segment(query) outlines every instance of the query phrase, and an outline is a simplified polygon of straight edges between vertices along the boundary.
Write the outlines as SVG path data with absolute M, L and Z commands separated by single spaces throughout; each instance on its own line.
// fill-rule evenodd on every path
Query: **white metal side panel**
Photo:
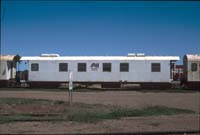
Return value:
M 1 61 L 0 68 L 0 80 L 9 80 L 10 78 L 10 71 L 9 73 L 8 68 L 7 61 Z
M 170 80 L 170 70 L 169 61 L 131 61 L 129 67 L 129 72 L 120 72 L 121 76 L 121 79 L 132 82 L 169 82 Z M 151 72 L 151 63 L 160 63 L 161 65 L 161 72 Z
M 194 61 L 188 61 L 188 81 L 195 82 L 200 81 L 200 62 L 198 61 L 192 62 Z M 191 67 L 192 63 L 197 63 L 197 71 L 193 72 L 195 71 L 192 71 Z
M 99 61 L 95 60 L 96 61 L 89 60 L 91 61 L 85 61 L 82 60 L 78 61 L 30 61 L 29 66 L 29 80 L 32 81 L 69 81 L 69 70 L 73 71 L 73 79 L 74 81 L 85 82 L 114 82 L 118 81 L 137 82 L 169 82 L 170 80 L 170 68 L 169 61 L 167 60 L 161 61 L 155 60 L 157 61 L 153 61 L 147 60 L 149 61 L 141 60 L 120 60 L 122 61 L 117 60 L 111 61 L 113 60 L 104 60 Z M 77 72 L 77 63 L 87 63 L 87 72 Z M 151 72 L 151 63 L 161 63 L 161 72 Z M 64 62 L 68 63 L 68 72 L 59 72 L 59 64 L 60 62 Z M 126 62 L 130 63 L 129 64 L 129 72 L 120 72 L 120 63 L 124 63 Z M 103 72 L 102 65 L 104 63 L 112 63 L 112 71 L 110 72 Z M 31 63 L 38 63 L 39 65 L 39 71 L 31 71 Z M 99 68 L 95 71 L 93 71 L 90 67 L 92 63 L 99 63 Z
M 65 81 L 69 79 L 67 78 L 69 73 L 67 72 L 59 72 L 59 62 L 57 61 L 31 61 L 29 64 L 29 81 Z M 31 71 L 31 64 L 33 63 L 38 63 L 39 65 L 39 71 Z
M 153 82 L 168 82 L 172 81 L 170 79 L 170 61 L 160 61 L 161 65 L 161 72 L 151 72 L 151 67 L 147 68 L 148 70 L 149 68 L 150 76 L 150 80 Z M 153 64 L 153 62 L 157 63 L 156 61 L 152 61 Z

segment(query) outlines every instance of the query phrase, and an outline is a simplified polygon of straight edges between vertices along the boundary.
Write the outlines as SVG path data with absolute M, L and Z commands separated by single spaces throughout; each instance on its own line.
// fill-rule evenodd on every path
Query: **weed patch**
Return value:
M 184 109 L 165 107 L 167 106 L 151 106 L 139 109 L 122 107 L 116 106 L 97 104 L 93 104 L 75 103 L 74 104 L 70 106 L 68 102 L 61 101 L 41 100 L 34 99 L 12 98 L 0 98 L 0 123 L 3 123 L 19 121 L 56 121 L 69 121 L 84 122 L 88 123 L 102 121 L 100 120 L 113 119 L 119 119 L 123 117 L 132 117 L 149 116 L 168 115 L 183 114 L 194 113 L 194 111 Z M 21 109 L 27 109 L 22 111 L 21 110 Z M 11 106 L 15 105 L 15 107 Z M 37 110 L 34 108 L 38 108 Z

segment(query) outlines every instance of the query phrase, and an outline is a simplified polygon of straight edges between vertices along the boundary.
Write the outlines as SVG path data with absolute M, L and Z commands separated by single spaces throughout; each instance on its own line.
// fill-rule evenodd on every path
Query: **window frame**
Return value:
M 192 63 L 191 66 L 191 71 L 193 72 L 197 72 L 198 68 L 197 63 Z
M 102 63 L 102 71 L 105 72 L 112 72 L 112 63 Z M 109 64 L 109 67 L 105 67 L 106 66 L 108 66 Z M 108 69 L 109 68 L 109 71 Z
M 87 72 L 87 63 L 78 63 L 77 66 L 77 72 Z M 83 68 L 79 66 L 84 65 L 84 68 Z M 84 70 L 83 71 L 83 69 L 84 69 Z
M 120 72 L 129 72 L 129 63 L 120 63 Z M 123 66 L 124 66 L 124 67 L 123 68 Z
M 59 72 L 68 72 L 68 63 L 59 63 Z M 66 67 L 66 69 L 62 70 L 64 69 L 60 67 L 63 65 L 67 66 Z
M 151 72 L 161 72 L 161 63 L 151 63 Z M 155 68 L 158 68 L 159 66 L 159 70 Z
M 35 72 L 39 71 L 39 63 L 31 63 L 31 71 Z M 33 68 L 34 65 L 38 65 L 37 66 L 36 70 L 34 69 Z

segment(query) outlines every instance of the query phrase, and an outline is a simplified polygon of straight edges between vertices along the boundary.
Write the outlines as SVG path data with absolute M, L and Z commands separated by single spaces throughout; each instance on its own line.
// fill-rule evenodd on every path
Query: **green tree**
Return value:
M 18 84 L 19 82 L 20 84 L 20 75 L 19 68 L 19 64 L 21 61 L 20 62 L 21 56 L 17 54 L 14 58 L 13 60 L 13 64 L 16 65 L 16 71 L 17 69 L 15 78 Z
M 17 68 L 17 72 L 19 69 L 19 64 L 21 61 L 20 62 L 21 56 L 17 54 L 14 58 L 13 61 L 14 59 L 14 64 L 16 64 Z

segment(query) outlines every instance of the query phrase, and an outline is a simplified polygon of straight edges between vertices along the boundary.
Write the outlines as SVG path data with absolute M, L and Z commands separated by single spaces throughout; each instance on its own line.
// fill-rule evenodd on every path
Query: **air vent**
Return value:
M 137 55 L 134 53 L 128 53 L 128 57 L 135 57 Z
M 137 57 L 144 57 L 146 55 L 143 53 L 137 53 Z
M 41 54 L 41 57 L 59 57 L 61 55 L 57 54 Z

